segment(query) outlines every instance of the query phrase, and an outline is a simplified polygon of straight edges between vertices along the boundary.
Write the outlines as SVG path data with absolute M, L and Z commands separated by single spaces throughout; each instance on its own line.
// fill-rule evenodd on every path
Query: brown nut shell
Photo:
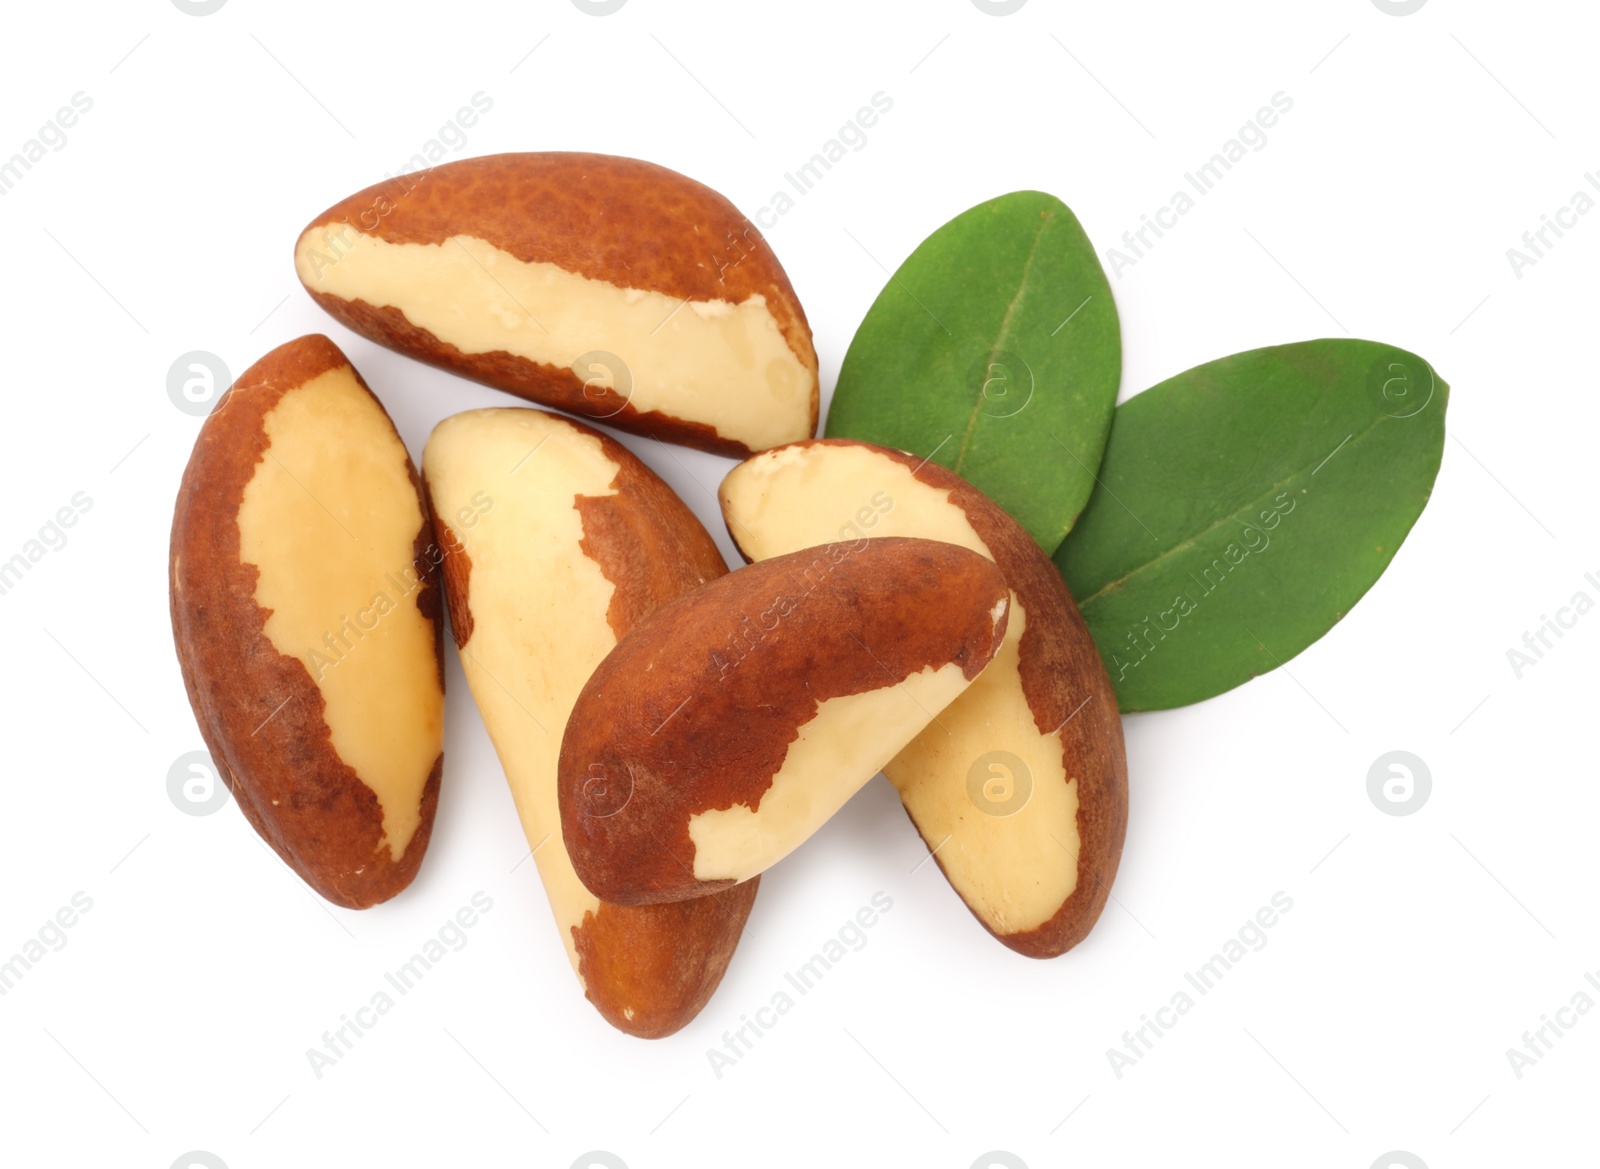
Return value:
M 958 475 L 925 459 L 850 439 L 798 442 L 754 457 L 730 472 L 721 490 L 725 519 L 743 554 L 757 560 L 826 538 L 915 535 L 958 543 L 994 560 L 1011 586 L 1013 603 L 1007 641 L 984 676 L 884 768 L 937 862 L 979 921 L 1005 945 L 1032 958 L 1058 956 L 1086 937 L 1107 902 L 1126 832 L 1128 793 L 1126 758 L 1116 696 L 1088 630 L 1055 566 L 1031 537 L 994 502 Z
M 350 909 L 370 906 L 394 896 L 414 878 L 431 834 L 442 768 L 442 619 L 429 520 L 414 467 L 386 412 L 335 344 L 314 334 L 279 347 L 251 367 L 220 400 L 202 426 L 178 493 L 170 549 L 170 605 L 177 655 L 201 732 L 221 776 L 252 825 L 290 867 L 327 900 Z
M 343 324 L 380 344 L 507 392 L 611 426 L 736 457 L 814 434 L 818 410 L 817 361 L 805 315 L 785 273 L 757 228 L 724 197 L 681 174 L 641 160 L 594 154 L 551 152 L 503 154 L 461 160 L 386 180 L 337 203 L 312 221 L 296 242 L 296 270 L 312 298 Z
M 901 539 L 825 545 L 768 561 L 713 582 L 643 620 L 607 657 L 584 688 L 567 723 L 560 759 L 561 825 L 577 874 L 598 897 L 627 904 L 673 901 L 733 885 L 761 872 L 801 843 L 980 674 L 1004 638 L 1008 600 L 1003 576 L 989 560 L 964 549 L 934 541 Z
M 756 894 L 756 882 L 671 905 L 624 906 L 601 901 L 579 883 L 560 835 L 555 785 L 560 732 L 584 682 L 623 635 L 663 604 L 726 573 L 726 566 L 706 530 L 666 484 L 624 447 L 587 426 L 535 409 L 474 410 L 443 421 L 429 440 L 423 463 L 445 557 L 445 588 L 463 668 L 500 758 L 562 939 L 586 996 L 611 1024 L 634 1036 L 657 1038 L 681 1029 L 703 1008 L 727 968 Z

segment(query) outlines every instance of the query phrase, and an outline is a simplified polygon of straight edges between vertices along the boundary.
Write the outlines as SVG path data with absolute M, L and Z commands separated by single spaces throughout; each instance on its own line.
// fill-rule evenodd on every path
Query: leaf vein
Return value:
M 1119 589 L 1128 581 L 1168 559 L 1192 548 L 1207 536 L 1225 524 L 1236 520 L 1247 511 L 1255 508 L 1261 500 L 1270 496 L 1307 473 L 1312 464 L 1307 462 L 1238 508 L 1222 516 L 1204 528 L 1148 560 L 1134 567 L 1119 577 L 1102 585 L 1079 602 L 1080 610 L 1103 596 Z M 1359 444 L 1388 418 L 1379 416 L 1364 430 L 1348 439 L 1341 446 Z M 1327 461 L 1326 457 L 1318 463 L 1318 469 Z
M 980 378 L 977 395 L 965 427 L 952 470 L 959 474 L 962 469 L 983 404 L 987 372 L 995 357 L 1001 352 L 1010 330 L 1014 314 L 1026 291 L 1034 260 L 1039 251 L 1043 236 L 1052 222 L 1051 218 L 1042 218 L 1031 246 L 1016 291 L 1008 304 L 996 337 L 991 346 L 983 366 L 984 377 Z

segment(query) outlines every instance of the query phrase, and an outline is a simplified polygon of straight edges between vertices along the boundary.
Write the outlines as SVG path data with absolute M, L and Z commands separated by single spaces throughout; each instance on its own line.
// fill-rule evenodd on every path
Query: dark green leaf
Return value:
M 1448 387 L 1421 358 L 1390 346 L 1363 340 L 1321 340 L 1245 352 L 1189 370 L 1132 398 L 1118 409 L 1094 496 L 1055 557 L 1105 660 L 1124 710 L 1162 709 L 1192 703 L 1230 689 L 1294 657 L 1343 617 L 1383 572 L 1428 500 L 1442 454 Z
M 921 244 L 891 278 L 865 317 L 845 357 L 827 423 L 828 436 L 858 438 L 930 458 L 967 478 L 1001 504 L 1048 552 L 1058 545 L 1089 497 L 1114 410 L 1122 365 L 1116 306 L 1094 249 L 1071 211 L 1052 195 L 1024 190 L 983 203 L 947 223 Z

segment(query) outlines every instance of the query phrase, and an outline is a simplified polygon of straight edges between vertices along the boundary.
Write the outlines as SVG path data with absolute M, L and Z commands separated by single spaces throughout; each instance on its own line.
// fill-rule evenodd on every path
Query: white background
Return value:
M 1594 852 L 1597 615 L 1588 615 L 1519 681 L 1505 653 L 1600 571 L 1594 507 L 1596 213 L 1517 278 L 1505 253 L 1599 171 L 1591 6 L 1436 1 L 1398 18 L 1366 1 L 1027 5 L 997 18 L 962 0 L 767 5 L 636 0 L 600 19 L 563 0 L 468 5 L 237 0 L 200 19 L 163 0 L 8 8 L 0 158 L 19 148 L 78 90 L 94 107 L 0 202 L 8 351 L 0 560 L 82 490 L 94 507 L 0 604 L 10 762 L 0 837 L 0 959 L 82 890 L 94 906 L 0 1002 L 0 1164 L 167 1167 L 189 1149 L 248 1167 L 457 1164 L 559 1166 L 595 1148 L 630 1166 L 969 1165 L 992 1149 L 1020 1164 L 1369 1166 L 1392 1149 L 1439 1167 L 1594 1163 L 1600 1011 L 1586 1017 L 1518 1080 L 1504 1054 L 1600 971 Z M 357 914 L 322 905 L 257 839 L 234 808 L 194 818 L 168 800 L 168 767 L 201 743 L 182 688 L 167 621 L 165 558 L 173 495 L 199 424 L 167 399 L 168 366 L 190 349 L 218 353 L 236 375 L 272 346 L 320 330 L 345 348 L 393 414 L 414 455 L 444 415 L 511 399 L 380 350 L 324 317 L 294 281 L 290 246 L 314 213 L 397 168 L 480 90 L 495 102 L 460 154 L 567 148 L 636 155 L 696 176 L 753 213 L 878 90 L 894 108 L 768 235 L 809 311 L 827 392 L 857 324 L 893 268 L 936 226 L 979 200 L 1030 186 L 1064 197 L 1104 252 L 1280 90 L 1295 107 L 1161 243 L 1114 281 L 1125 343 L 1124 397 L 1197 363 L 1247 347 L 1349 332 L 1418 351 L 1452 384 L 1449 437 L 1434 499 L 1381 582 L 1332 633 L 1282 670 L 1194 708 L 1127 719 L 1133 807 L 1113 904 L 1088 942 L 1060 960 L 1031 962 L 992 942 L 952 894 L 881 778 L 764 882 L 741 948 L 708 1010 L 676 1038 L 647 1043 L 613 1032 L 577 994 L 524 843 L 502 778 L 451 651 L 446 779 L 432 846 L 416 884 L 387 905 Z M 449 958 L 319 1081 L 304 1054 L 479 889 L 495 906 Z M 705 1055 L 880 889 L 894 906 L 840 965 L 719 1081 Z M 1119 1080 L 1105 1056 L 1278 890 L 1295 906 L 1227 978 Z M 1368 767 L 1394 748 L 1426 760 L 1434 791 L 1416 815 L 1386 816 L 1367 798 Z M 691 503 L 724 542 L 711 497 L 728 461 L 624 439 Z

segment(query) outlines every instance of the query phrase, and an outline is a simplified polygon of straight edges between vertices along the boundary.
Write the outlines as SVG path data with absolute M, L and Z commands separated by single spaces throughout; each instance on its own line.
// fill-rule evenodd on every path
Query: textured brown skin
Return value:
M 758 891 L 759 877 L 719 892 L 674 903 L 631 906 L 604 903 L 573 931 L 587 998 L 614 1027 L 638 1038 L 663 1038 L 678 1031 L 698 1015 L 719 985 L 732 958 Z
M 701 882 L 694 877 L 689 819 L 700 812 L 742 804 L 756 809 L 802 727 L 826 699 L 892 687 L 925 668 L 957 663 L 970 681 L 987 664 L 1004 638 L 1005 620 L 995 623 L 990 613 L 1008 592 L 997 566 L 966 549 L 927 540 L 883 539 L 823 546 L 768 560 L 714 582 L 646 618 L 608 655 L 579 696 L 563 740 L 558 781 L 564 838 L 580 879 L 603 900 L 629 904 L 671 902 L 730 886 L 732 881 Z M 759 634 L 740 663 L 725 671 L 731 639 L 743 629 Z M 616 782 L 599 803 L 588 784 L 595 768 Z M 760 625 L 787 598 L 796 603 L 763 634 Z
M 619 641 L 644 618 L 680 596 L 727 574 L 727 567 L 711 536 L 691 511 L 664 481 L 620 443 L 580 423 L 568 423 L 599 440 L 605 457 L 620 466 L 612 485 L 615 494 L 595 497 L 579 496 L 575 502 L 585 532 L 579 549 L 600 566 L 603 575 L 615 586 L 606 619 Z
M 524 261 L 551 263 L 583 277 L 695 301 L 720 299 L 738 303 L 760 293 L 792 350 L 811 377 L 810 430 L 815 431 L 818 414 L 817 361 L 807 320 L 787 276 L 757 228 L 719 193 L 672 170 L 640 160 L 599 154 L 548 152 L 503 154 L 459 160 L 416 175 L 392 178 L 348 197 L 313 220 L 305 232 L 338 222 L 391 243 L 439 244 L 454 235 L 471 234 Z M 749 456 L 751 449 L 708 426 L 655 411 L 639 412 L 614 390 L 589 389 L 571 369 L 532 361 L 504 352 L 469 355 L 409 322 L 399 310 L 321 293 L 306 289 L 321 307 L 354 331 L 405 354 L 532 401 L 622 429 L 733 457 Z
M 759 878 L 717 893 L 668 905 L 627 906 L 604 903 L 572 931 L 587 998 L 613 1027 L 640 1038 L 660 1038 L 675 1033 L 699 1014 L 721 981 L 737 945 L 757 892 Z M 611 495 L 574 497 L 584 531 L 579 550 L 597 563 L 614 590 L 606 618 L 619 640 L 642 618 L 674 599 L 728 572 L 717 546 L 692 512 L 653 471 L 619 443 L 577 422 L 561 420 L 601 442 L 604 455 L 619 466 Z M 440 545 L 450 550 L 443 567 L 445 590 L 458 649 L 471 638 L 470 561 L 453 533 L 436 519 Z
M 789 444 L 798 447 L 862 447 L 908 467 L 920 482 L 950 493 L 951 502 L 963 510 L 980 539 L 987 545 L 1026 615 L 1026 627 L 1020 641 L 1018 669 L 1034 723 L 1042 733 L 1059 726 L 1065 773 L 1078 779 L 1080 851 L 1076 889 L 1051 918 L 1031 931 L 993 936 L 1012 949 L 1029 957 L 1050 958 L 1068 951 L 1087 935 L 1105 906 L 1120 859 L 1126 831 L 1128 792 L 1125 748 L 1116 694 L 1082 616 L 1050 558 L 1006 512 L 965 479 L 941 466 L 900 451 L 850 439 L 822 439 Z M 736 524 L 728 527 L 737 544 Z
M 474 627 L 473 619 L 469 603 L 472 561 L 460 539 L 437 515 L 433 508 L 432 494 L 424 487 L 439 544 L 442 548 L 450 550 L 441 565 L 441 571 L 452 636 L 458 652 L 471 639 Z
M 365 908 L 393 897 L 413 880 L 427 846 L 436 810 L 443 756 L 436 759 L 422 795 L 420 826 L 399 859 L 380 849 L 383 816 L 377 797 L 333 749 L 321 691 L 300 659 L 278 652 L 263 631 L 269 613 L 254 601 L 258 570 L 241 562 L 238 514 L 246 487 L 267 449 L 263 418 L 286 392 L 348 361 L 327 337 L 312 334 L 277 348 L 251 367 L 220 400 L 200 431 L 177 496 L 170 550 L 171 619 L 182 675 L 204 740 L 224 780 L 249 822 L 285 862 L 325 899 L 347 908 Z M 422 583 L 414 594 L 418 609 L 434 628 L 439 684 L 443 688 L 442 623 L 437 578 L 427 554 L 432 532 L 415 469 L 410 470 L 424 518 L 414 543 L 414 566 Z

